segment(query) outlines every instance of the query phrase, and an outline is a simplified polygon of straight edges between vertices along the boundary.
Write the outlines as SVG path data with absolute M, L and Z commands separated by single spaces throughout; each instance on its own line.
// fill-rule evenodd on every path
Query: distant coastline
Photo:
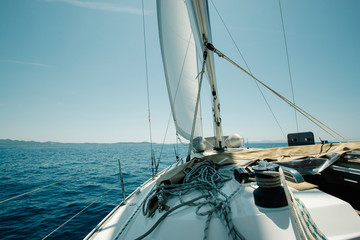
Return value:
M 50 141 L 44 142 L 30 141 L 20 140 L 2 139 L 0 139 L 0 146 L 8 145 L 60 145 L 79 144 L 148 144 L 150 143 L 145 141 L 143 142 L 126 142 L 108 143 L 97 143 L 93 142 L 77 143 L 70 143 L 54 142 Z
M 0 146 L 20 145 L 59 145 L 78 144 L 150 144 L 150 142 L 142 141 L 144 142 L 125 142 L 107 143 L 86 142 L 84 143 L 68 143 L 56 142 L 48 141 L 44 142 L 32 141 L 19 140 L 5 139 L 0 139 Z M 286 141 L 282 140 L 266 140 L 262 141 L 253 141 L 249 142 L 249 144 L 266 143 L 286 143 Z M 154 143 L 152 144 L 156 144 L 158 143 Z M 168 143 L 171 144 L 173 143 Z

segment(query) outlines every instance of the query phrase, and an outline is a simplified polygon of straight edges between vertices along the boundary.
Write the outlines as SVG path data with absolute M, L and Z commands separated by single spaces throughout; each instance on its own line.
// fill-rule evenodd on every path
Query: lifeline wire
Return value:
M 73 216 L 58 227 L 43 238 L 41 239 L 43 240 L 49 237 L 50 236 L 65 225 L 88 208 L 96 202 L 102 198 L 108 193 L 116 187 L 118 186 L 116 185 L 107 191 L 101 196 L 92 202 L 88 205 Z
M 100 165 L 102 166 L 97 167 L 85 172 L 75 175 L 71 176 L 67 178 L 51 184 L 35 189 L 28 192 L 26 192 L 22 194 L 15 196 L 5 200 L 1 201 L 0 204 L 7 202 L 11 200 L 13 200 L 26 195 L 43 189 L 47 188 L 60 183 L 66 181 L 75 177 L 80 176 L 84 174 L 95 170 L 99 168 L 104 166 L 105 165 Z
M 218 50 L 211 44 L 209 43 L 207 46 L 210 50 L 215 52 L 218 56 L 223 58 L 228 61 L 248 75 L 258 82 L 288 104 L 295 109 L 305 117 L 331 136 L 339 142 L 343 142 L 329 132 L 329 131 L 333 132 L 336 135 L 344 140 L 344 141 L 349 142 L 349 141 L 339 134 L 311 115 L 283 96 L 274 90 L 258 79 L 253 75 L 247 71 L 242 67 L 235 62 L 224 54 Z M 328 131 L 326 130 L 326 129 L 330 130 Z

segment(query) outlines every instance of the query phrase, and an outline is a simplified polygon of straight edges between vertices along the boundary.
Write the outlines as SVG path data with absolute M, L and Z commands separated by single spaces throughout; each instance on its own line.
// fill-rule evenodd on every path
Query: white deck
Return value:
M 232 220 L 237 230 L 247 239 L 299 239 L 290 211 L 288 206 L 279 208 L 263 208 L 255 205 L 253 196 L 253 192 L 258 186 L 253 183 L 243 184 L 240 191 L 236 194 L 231 202 L 231 210 Z M 347 239 L 360 237 L 360 218 L 349 204 L 339 199 L 315 189 L 303 191 L 299 191 L 291 189 L 295 196 L 299 198 L 306 206 L 317 226 L 328 239 Z M 154 216 L 150 218 L 143 215 L 142 208 L 142 202 L 154 186 L 155 181 L 149 181 L 131 195 L 127 200 L 127 204 L 119 206 L 112 211 L 86 239 L 136 239 L 150 229 L 165 212 L 160 212 L 157 210 Z M 176 210 L 167 216 L 146 239 L 202 239 L 204 235 L 206 216 L 199 216 L 195 214 L 196 207 L 185 206 Z M 208 235 L 208 239 L 229 239 L 228 232 L 225 227 L 223 222 L 214 214 L 211 219 Z M 241 184 L 235 180 L 231 180 L 226 183 L 222 190 L 228 196 L 239 188 Z M 193 191 L 189 194 L 183 197 L 183 201 L 191 200 L 200 195 L 199 191 Z M 167 205 L 171 207 L 180 204 L 179 199 L 173 197 L 168 199 Z

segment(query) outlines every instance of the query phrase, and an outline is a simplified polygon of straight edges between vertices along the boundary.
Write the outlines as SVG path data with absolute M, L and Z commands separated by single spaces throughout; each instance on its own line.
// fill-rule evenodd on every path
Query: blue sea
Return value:
M 0 203 L 0 233 L 1 239 L 42 239 L 48 235 L 47 239 L 82 239 L 116 206 L 123 200 L 120 180 L 118 159 L 120 159 L 125 185 L 125 191 L 126 197 L 141 184 L 151 177 L 151 145 L 147 143 L 88 144 L 63 144 L 53 143 L 41 144 L 31 143 L 33 144 L 0 145 L 0 202 L 18 195 L 46 186 L 50 186 L 6 202 Z M 175 149 L 181 158 L 186 155 L 187 145 L 159 144 L 152 144 L 157 160 L 161 153 L 159 171 L 176 162 Z M 286 144 L 249 144 L 250 147 L 261 148 L 266 148 L 282 146 Z M 52 232 L 66 222 L 66 224 L 53 233 Z M 93 202 L 91 206 L 83 210 L 87 206 Z M 79 214 L 68 222 L 75 214 Z M 51 185 L 51 184 L 61 181 L 60 183 Z

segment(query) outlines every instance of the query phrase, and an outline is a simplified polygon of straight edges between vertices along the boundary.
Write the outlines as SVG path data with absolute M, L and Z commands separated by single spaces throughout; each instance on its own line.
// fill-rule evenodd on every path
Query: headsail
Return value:
M 197 66 L 196 48 L 193 34 L 190 23 L 186 6 L 183 0 L 157 0 L 158 21 L 160 40 L 163 61 L 165 72 L 168 91 L 173 116 L 177 131 L 180 135 L 189 140 L 193 121 L 197 95 L 198 89 L 198 82 L 197 77 L 198 73 Z M 202 136 L 201 114 L 199 110 L 198 112 L 194 135 L 195 137 Z
M 211 35 L 208 5 L 207 0 L 158 0 L 157 3 L 160 40 L 169 96 L 175 123 L 178 133 L 189 140 L 191 133 L 191 128 L 193 121 L 197 96 L 198 84 L 196 77 L 199 73 L 197 61 L 197 55 L 202 57 L 205 50 L 207 52 L 206 71 L 210 84 L 212 94 L 214 123 L 215 129 L 215 148 L 220 149 L 224 147 L 223 143 L 220 112 L 220 107 L 215 79 L 213 53 L 206 48 L 206 44 L 211 42 Z M 194 138 L 202 136 L 201 121 L 201 117 L 200 110 L 198 110 L 194 135 Z

